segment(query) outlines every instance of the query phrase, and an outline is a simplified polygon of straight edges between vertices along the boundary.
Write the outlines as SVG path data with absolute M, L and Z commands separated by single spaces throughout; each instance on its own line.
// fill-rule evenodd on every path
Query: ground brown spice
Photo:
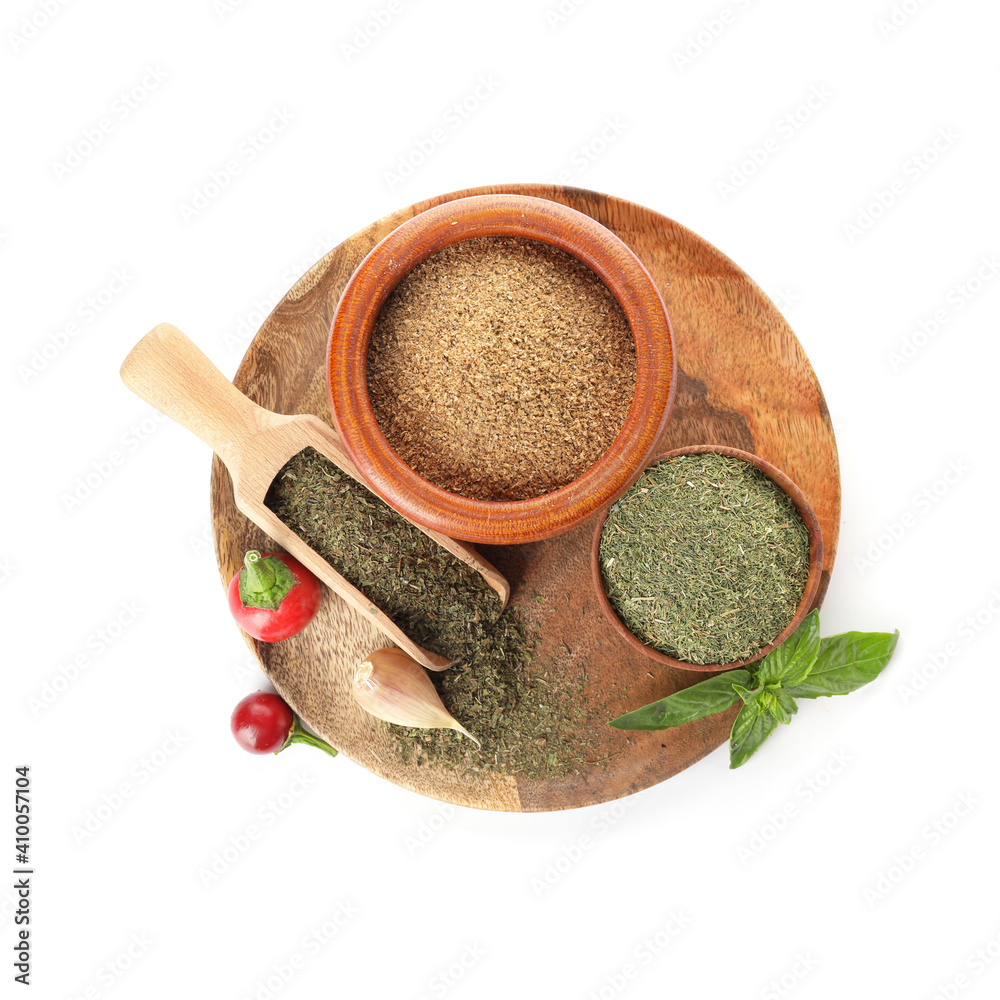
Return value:
M 540 496 L 568 484 L 597 462 L 623 426 L 636 387 L 635 341 L 619 302 L 595 273 L 572 256 L 538 241 L 494 237 L 468 240 L 436 253 L 404 278 L 384 305 L 374 329 L 368 356 L 368 390 L 378 423 L 393 449 L 418 474 L 450 492 L 480 500 L 521 500 Z

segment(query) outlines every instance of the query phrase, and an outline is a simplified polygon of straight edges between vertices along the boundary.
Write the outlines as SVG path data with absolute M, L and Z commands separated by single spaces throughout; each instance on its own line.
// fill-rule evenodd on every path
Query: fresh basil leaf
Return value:
M 785 687 L 786 692 L 796 698 L 810 698 L 847 694 L 869 683 L 879 675 L 891 658 L 899 637 L 898 629 L 895 633 L 873 633 L 849 632 L 825 638 L 821 641 L 819 655 L 808 676 L 796 685 Z
M 759 694 L 759 689 L 753 690 L 749 690 L 745 687 L 735 682 L 732 686 L 734 691 L 746 705 L 757 698 Z
M 818 611 L 813 610 L 804 619 L 792 635 L 761 660 L 755 672 L 755 679 L 761 685 L 772 684 L 780 682 L 783 686 L 800 683 L 810 673 L 820 648 L 820 628 Z
M 612 720 L 609 725 L 622 730 L 660 730 L 683 724 L 727 709 L 738 700 L 733 684 L 749 684 L 751 680 L 750 672 L 743 670 L 734 670 L 713 677 Z
M 777 725 L 775 718 L 767 709 L 762 710 L 757 702 L 746 703 L 736 718 L 731 732 L 730 747 L 730 768 L 734 769 L 744 764 L 768 737 Z
M 775 717 L 778 723 L 787 724 L 791 722 L 791 716 L 797 713 L 798 708 L 794 698 L 783 689 L 779 688 L 773 690 L 774 697 L 774 701 L 769 709 Z
M 754 702 L 747 702 L 737 715 L 730 732 L 730 740 L 742 739 L 751 727 L 753 723 L 762 711 L 762 707 Z

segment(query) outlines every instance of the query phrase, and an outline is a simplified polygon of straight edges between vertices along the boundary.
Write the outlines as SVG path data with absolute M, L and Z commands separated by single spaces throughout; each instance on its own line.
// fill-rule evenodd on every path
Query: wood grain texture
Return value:
M 329 422 L 324 365 L 327 337 L 339 296 L 357 265 L 382 237 L 419 212 L 459 197 L 500 192 L 547 198 L 584 212 L 612 230 L 637 254 L 659 287 L 670 315 L 679 369 L 673 413 L 657 446 L 660 451 L 692 444 L 726 444 L 762 456 L 794 480 L 812 504 L 824 537 L 824 571 L 816 603 L 820 604 L 836 554 L 840 512 L 839 472 L 833 431 L 819 384 L 797 339 L 764 293 L 728 258 L 689 230 L 646 208 L 594 192 L 544 185 L 506 185 L 455 192 L 393 213 L 351 237 L 320 261 L 295 285 L 261 327 L 235 377 L 236 386 L 262 405 L 282 413 L 311 412 Z M 595 521 L 591 519 L 564 535 L 534 543 L 483 549 L 483 553 L 511 583 L 511 603 L 537 610 L 542 628 L 541 663 L 562 644 L 569 649 L 561 661 L 568 672 L 588 665 L 585 696 L 591 708 L 591 723 L 610 762 L 560 781 L 530 781 L 513 775 L 471 779 L 443 770 L 400 763 L 384 731 L 355 705 L 348 685 L 357 662 L 384 642 L 372 625 L 328 592 L 318 618 L 300 636 L 274 646 L 247 640 L 274 685 L 313 729 L 375 774 L 427 796 L 479 808 L 528 811 L 570 808 L 617 798 L 669 778 L 718 747 L 727 737 L 736 709 L 661 733 L 620 732 L 605 725 L 607 719 L 692 684 L 705 675 L 658 664 L 628 647 L 599 611 L 591 577 L 590 554 Z M 217 458 L 212 469 L 211 500 L 216 549 L 223 585 L 227 584 L 247 548 L 265 546 L 265 537 L 236 510 L 227 471 Z

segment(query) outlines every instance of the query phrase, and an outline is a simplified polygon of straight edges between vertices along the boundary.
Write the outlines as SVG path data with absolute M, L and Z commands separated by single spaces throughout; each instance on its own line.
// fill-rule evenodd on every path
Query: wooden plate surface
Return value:
M 822 528 L 825 558 L 817 605 L 822 601 L 836 553 L 840 513 L 839 470 L 831 421 L 817 379 L 796 337 L 763 291 L 726 256 L 686 228 L 644 207 L 596 192 L 545 185 L 504 185 L 459 191 L 399 210 L 355 234 L 320 260 L 292 288 L 260 328 L 234 379 L 236 386 L 261 405 L 281 413 L 312 412 L 332 424 L 326 397 L 324 357 L 330 325 L 339 296 L 356 266 L 381 238 L 417 213 L 459 197 L 498 192 L 548 198 L 588 214 L 617 234 L 643 261 L 663 295 L 671 321 L 678 364 L 677 398 L 658 450 L 694 444 L 726 445 L 759 455 L 786 473 L 808 497 Z M 554 810 L 598 803 L 641 790 L 679 773 L 725 741 L 736 710 L 658 733 L 619 732 L 604 724 L 606 720 L 703 679 L 705 675 L 661 665 L 634 651 L 612 628 L 598 608 L 591 577 L 590 554 L 594 523 L 593 518 L 566 534 L 541 542 L 482 550 L 512 584 L 512 601 L 540 624 L 542 643 L 535 662 L 555 662 L 571 676 L 586 666 L 585 694 L 605 762 L 561 780 L 532 780 L 512 775 L 467 776 L 441 768 L 402 763 L 386 733 L 355 705 L 349 689 L 355 666 L 368 653 L 387 644 L 373 626 L 327 590 L 320 614 L 301 635 L 273 646 L 246 639 L 265 673 L 298 714 L 336 747 L 375 774 L 427 796 L 477 808 L 516 811 Z M 235 508 L 229 475 L 217 457 L 212 468 L 211 503 L 216 553 L 223 585 L 227 585 L 248 548 L 266 548 L 266 537 Z

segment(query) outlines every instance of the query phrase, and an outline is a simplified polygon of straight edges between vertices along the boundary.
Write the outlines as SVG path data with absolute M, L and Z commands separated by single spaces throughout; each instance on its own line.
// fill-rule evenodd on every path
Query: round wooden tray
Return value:
M 759 455 L 786 473 L 806 494 L 821 524 L 825 556 L 817 607 L 825 592 L 836 553 L 840 511 L 839 474 L 834 433 L 819 384 L 800 344 L 771 301 L 731 260 L 686 228 L 646 208 L 592 191 L 544 185 L 501 185 L 455 192 L 394 212 L 346 240 L 311 268 L 275 308 L 253 341 L 234 379 L 236 386 L 261 405 L 281 413 L 310 412 L 329 422 L 323 359 L 336 302 L 354 269 L 379 240 L 416 213 L 457 198 L 500 191 L 551 199 L 590 215 L 618 235 L 644 263 L 662 293 L 671 320 L 678 363 L 678 382 L 673 412 L 658 446 L 659 451 L 694 444 L 727 445 Z M 585 667 L 585 693 L 603 762 L 560 781 L 490 773 L 475 777 L 440 768 L 402 763 L 390 744 L 391 736 L 355 705 L 349 688 L 356 664 L 373 650 L 387 644 L 380 631 L 328 591 L 315 621 L 299 637 L 271 646 L 246 637 L 265 674 L 298 714 L 336 747 L 375 774 L 427 796 L 467 806 L 508 811 L 554 810 L 599 803 L 647 788 L 693 764 L 727 739 L 736 709 L 664 732 L 618 732 L 605 721 L 700 680 L 706 675 L 661 665 L 638 653 L 616 634 L 599 609 L 591 578 L 590 555 L 594 518 L 565 535 L 524 545 L 482 549 L 513 586 L 511 601 L 540 623 L 542 643 L 535 661 L 554 662 L 571 677 Z M 216 553 L 223 584 L 227 585 L 248 548 L 265 548 L 266 537 L 235 508 L 229 474 L 217 457 L 212 468 L 211 501 Z

